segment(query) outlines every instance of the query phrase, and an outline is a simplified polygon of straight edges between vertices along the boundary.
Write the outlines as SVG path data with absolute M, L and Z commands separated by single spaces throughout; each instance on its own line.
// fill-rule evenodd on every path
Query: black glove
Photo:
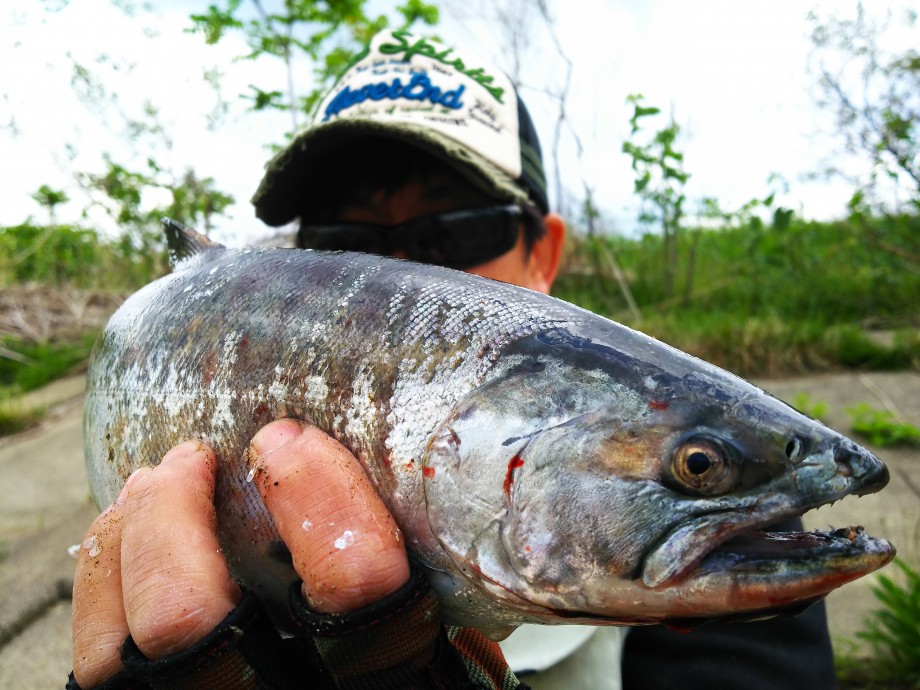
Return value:
M 146 659 L 129 636 L 121 653 L 125 671 L 92 690 L 184 690 L 194 688 L 230 690 L 305 688 L 355 690 L 404 690 L 434 688 L 449 690 L 525 690 L 509 669 L 498 646 L 473 629 L 443 627 L 438 614 L 438 602 L 426 580 L 414 571 L 407 583 L 396 592 L 364 608 L 344 614 L 320 614 L 310 610 L 300 596 L 300 582 L 291 586 L 290 610 L 295 636 L 284 639 L 277 633 L 260 602 L 249 592 L 219 626 L 192 648 L 157 660 Z M 81 690 L 71 676 L 66 690 Z

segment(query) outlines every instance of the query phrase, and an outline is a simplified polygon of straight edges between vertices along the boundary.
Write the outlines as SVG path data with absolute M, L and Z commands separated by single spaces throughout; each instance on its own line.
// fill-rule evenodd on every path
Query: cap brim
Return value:
M 438 157 L 485 193 L 498 199 L 522 203 L 530 203 L 526 192 L 500 168 L 455 140 L 433 129 L 404 122 L 383 122 L 365 118 L 351 118 L 338 120 L 311 128 L 299 135 L 267 164 L 265 174 L 252 199 L 257 217 L 270 226 L 281 226 L 306 213 L 323 198 L 318 182 L 322 175 L 323 164 L 344 142 L 362 137 L 383 137 L 398 139 Z

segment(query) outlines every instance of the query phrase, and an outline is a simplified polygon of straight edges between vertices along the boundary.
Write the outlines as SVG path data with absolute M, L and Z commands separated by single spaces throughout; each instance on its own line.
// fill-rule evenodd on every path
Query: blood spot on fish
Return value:
M 264 402 L 261 402 L 255 409 L 255 411 L 256 415 L 260 416 L 265 414 L 266 413 L 268 409 Z
M 411 459 L 406 463 L 405 468 L 407 470 L 412 470 L 414 466 L 414 459 Z
M 427 466 L 423 468 L 423 475 L 427 478 L 433 478 L 435 475 L 435 468 Z
M 668 409 L 669 405 L 667 401 L 655 400 L 650 400 L 648 404 L 649 408 L 653 410 L 662 411 Z
M 509 461 L 506 475 L 503 486 L 504 492 L 510 499 L 510 492 L 511 486 L 514 480 L 514 471 L 524 465 L 524 460 L 517 455 L 516 455 Z
M 208 351 L 202 361 L 200 369 L 202 378 L 202 383 L 206 386 L 212 381 L 217 371 L 216 354 L 212 351 Z

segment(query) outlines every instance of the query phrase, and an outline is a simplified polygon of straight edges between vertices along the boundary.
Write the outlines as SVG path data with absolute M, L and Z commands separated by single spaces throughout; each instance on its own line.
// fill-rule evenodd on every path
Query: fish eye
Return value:
M 803 447 L 803 442 L 794 436 L 787 444 L 785 451 L 787 457 L 794 462 L 799 461 Z
M 676 488 L 696 494 L 707 495 L 718 495 L 729 491 L 735 484 L 738 477 L 738 465 L 732 461 L 732 456 L 722 443 L 713 439 L 698 437 L 683 442 L 674 452 L 670 468 L 670 477 Z

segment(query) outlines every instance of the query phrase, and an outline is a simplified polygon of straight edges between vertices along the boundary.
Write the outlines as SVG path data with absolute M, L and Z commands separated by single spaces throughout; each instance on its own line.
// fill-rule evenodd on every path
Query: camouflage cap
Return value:
M 310 198 L 311 180 L 319 180 L 324 163 L 344 141 L 360 136 L 376 135 L 398 139 L 436 155 L 478 187 L 495 198 L 533 205 L 544 214 L 548 211 L 545 177 L 539 141 L 528 111 L 509 78 L 502 71 L 473 56 L 467 55 L 432 39 L 417 38 L 405 30 L 387 31 L 378 34 L 319 104 L 310 125 L 268 163 L 264 177 L 252 199 L 258 218 L 276 227 L 292 221 L 314 202 Z

